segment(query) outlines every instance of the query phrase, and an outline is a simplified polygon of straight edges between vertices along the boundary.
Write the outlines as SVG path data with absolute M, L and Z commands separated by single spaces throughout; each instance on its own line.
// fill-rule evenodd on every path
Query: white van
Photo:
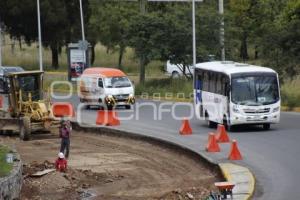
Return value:
M 126 107 L 126 109 L 130 109 L 135 102 L 134 92 L 134 88 L 132 83 L 126 75 L 125 73 L 120 70 L 111 68 L 94 67 L 96 68 L 89 68 L 84 71 L 80 78 L 79 88 L 80 94 L 79 93 L 80 98 L 80 102 L 85 103 L 91 103 L 91 105 L 98 105 L 102 106 L 106 105 L 108 109 L 112 109 L 115 106 L 121 105 Z

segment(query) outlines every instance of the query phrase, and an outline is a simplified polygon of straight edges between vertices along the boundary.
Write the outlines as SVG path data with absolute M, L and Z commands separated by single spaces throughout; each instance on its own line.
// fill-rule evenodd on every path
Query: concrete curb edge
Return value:
M 246 167 L 239 165 L 231 163 L 219 163 L 219 166 L 223 175 L 226 180 L 235 183 L 235 187 L 233 191 L 234 195 L 236 193 L 235 197 L 236 196 L 238 196 L 238 198 L 233 198 L 235 199 L 248 200 L 253 196 L 255 188 L 255 178 L 251 171 Z

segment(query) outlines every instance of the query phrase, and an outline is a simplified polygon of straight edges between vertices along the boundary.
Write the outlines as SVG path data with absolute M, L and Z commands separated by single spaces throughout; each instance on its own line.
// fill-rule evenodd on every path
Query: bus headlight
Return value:
M 273 109 L 273 113 L 276 112 L 278 112 L 280 108 L 281 107 L 276 107 Z
M 237 113 L 241 113 L 240 112 L 237 106 L 233 106 L 233 112 Z

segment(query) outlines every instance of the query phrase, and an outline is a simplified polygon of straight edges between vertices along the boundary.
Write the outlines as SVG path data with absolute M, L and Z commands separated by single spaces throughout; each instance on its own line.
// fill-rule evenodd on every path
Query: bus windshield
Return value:
M 232 102 L 236 104 L 245 105 L 266 105 L 276 103 L 279 99 L 279 93 L 278 88 L 277 77 L 275 76 L 244 76 L 242 77 L 234 77 L 232 80 L 232 89 L 231 93 Z
M 127 87 L 131 87 L 131 83 L 129 79 L 126 77 L 107 77 L 109 78 L 104 78 L 104 84 L 106 88 L 118 88 Z

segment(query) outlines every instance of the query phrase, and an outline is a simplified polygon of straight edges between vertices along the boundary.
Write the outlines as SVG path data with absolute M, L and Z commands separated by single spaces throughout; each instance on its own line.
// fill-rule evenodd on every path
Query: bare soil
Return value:
M 187 199 L 201 199 L 208 195 L 209 191 L 214 190 L 213 183 L 217 181 L 217 175 L 213 172 L 205 167 L 200 161 L 169 148 L 142 141 L 119 137 L 93 134 L 82 132 L 73 132 L 71 140 L 71 147 L 70 156 L 68 162 L 68 169 L 66 173 L 61 173 L 55 171 L 40 177 L 31 177 L 30 175 L 36 172 L 52 168 L 60 147 L 60 140 L 57 135 L 47 134 L 39 135 L 35 135 L 33 140 L 24 142 L 15 137 L 0 137 L 0 142 L 11 145 L 16 147 L 24 164 L 24 182 L 21 195 L 21 199 L 44 199 L 48 200 L 57 199 L 71 200 L 78 199 L 138 200 L 153 199 L 153 200 L 164 199 L 168 200 Z

